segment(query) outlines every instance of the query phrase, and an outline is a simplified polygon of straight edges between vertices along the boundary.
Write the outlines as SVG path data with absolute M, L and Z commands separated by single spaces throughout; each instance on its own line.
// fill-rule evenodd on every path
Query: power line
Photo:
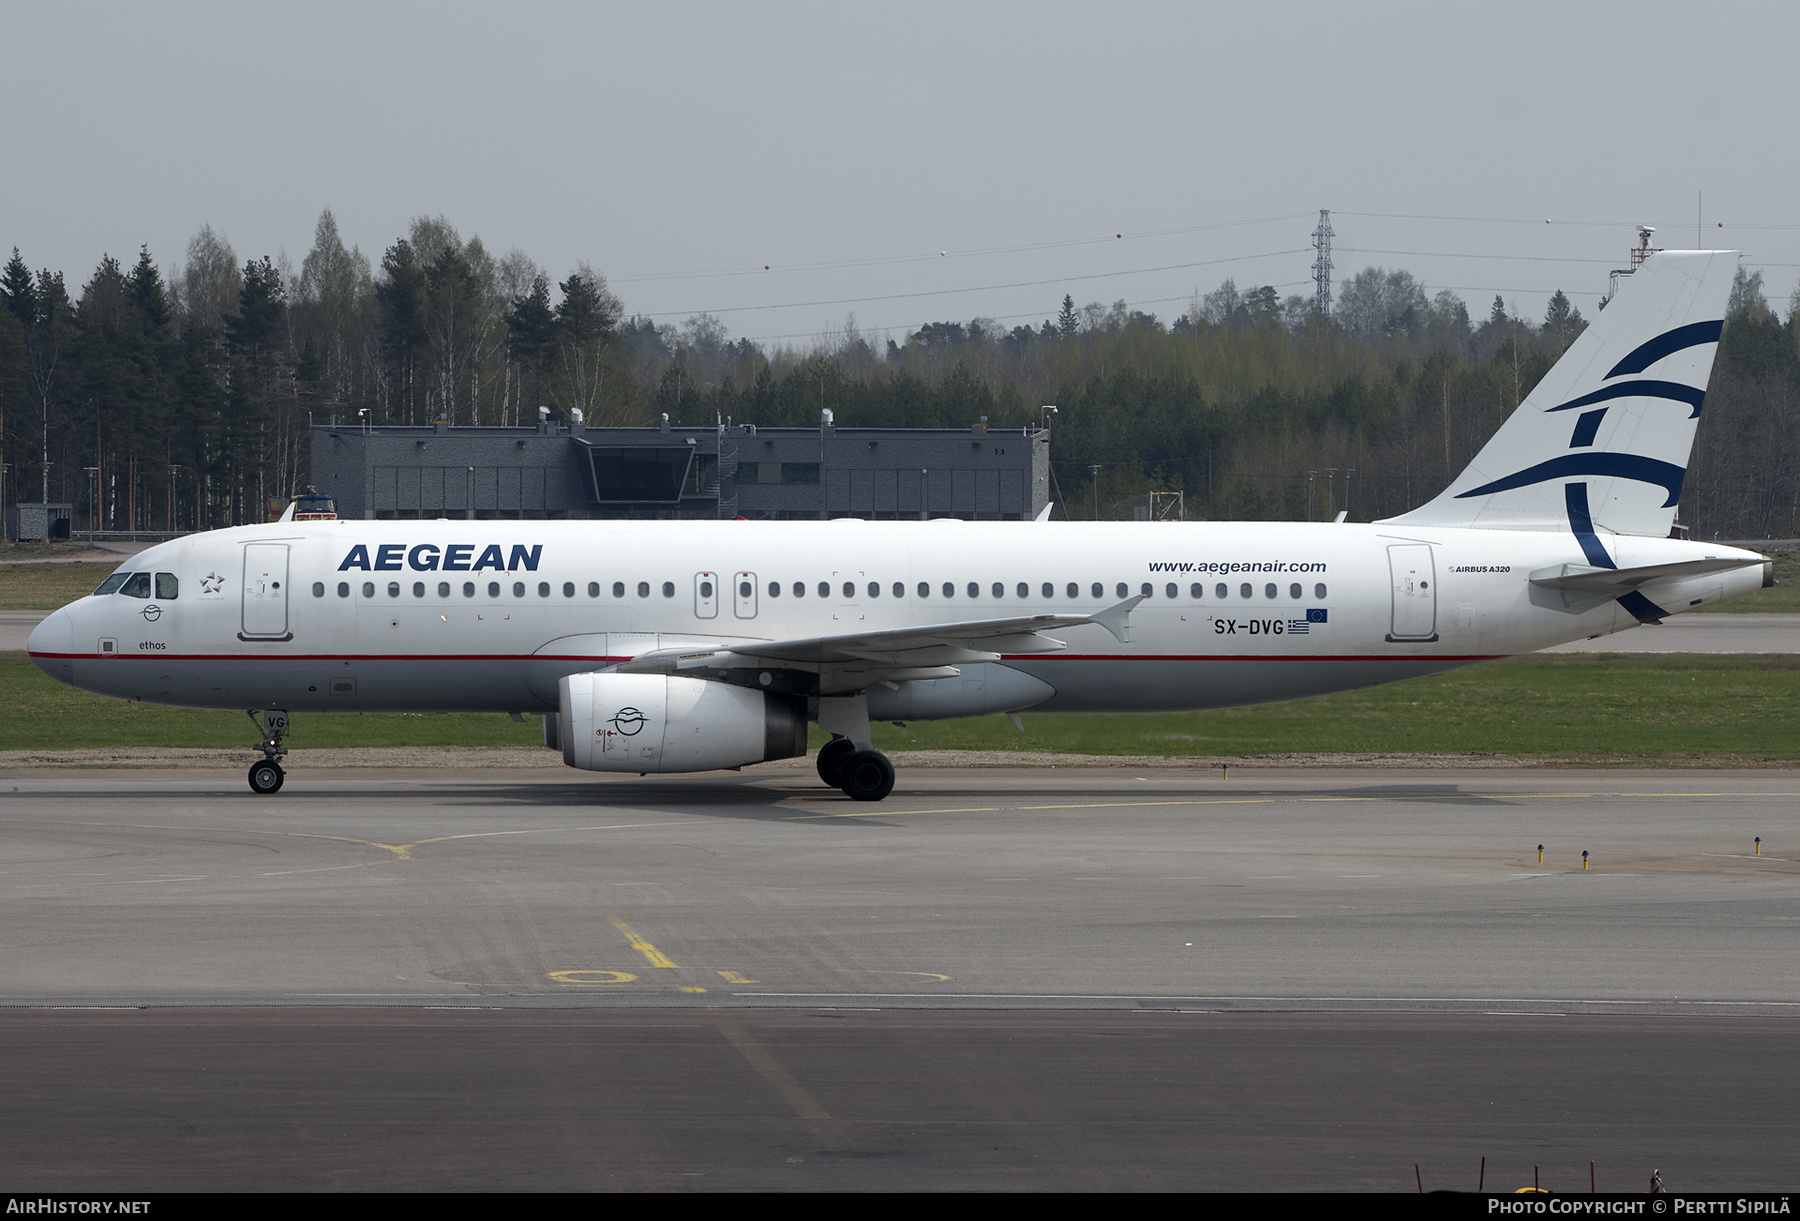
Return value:
M 768 265 L 695 271 L 639 273 L 609 277 L 612 283 L 620 284 L 689 279 L 726 278 L 904 264 L 1078 247 L 1158 238 L 1294 220 L 1308 213 L 1296 213 L 1130 233 L 1115 233 L 1113 238 L 1097 237 L 1075 238 L 981 248 L 941 251 L 937 254 L 923 253 L 795 264 L 790 266 Z
M 1617 263 L 1618 259 L 1603 259 L 1572 257 L 1507 255 L 1486 253 L 1434 252 L 1367 248 L 1342 248 L 1346 253 L 1419 257 L 1493 260 L 1514 262 L 1523 261 L 1593 264 L 1607 266 Z
M 673 309 L 658 312 L 676 315 L 719 314 L 839 305 L 851 305 L 875 302 L 955 295 L 967 293 L 1075 283 L 1126 276 L 1149 274 L 1294 255 L 1304 252 L 1296 249 L 1266 252 L 1142 268 L 985 285 L 858 297 L 700 309 Z

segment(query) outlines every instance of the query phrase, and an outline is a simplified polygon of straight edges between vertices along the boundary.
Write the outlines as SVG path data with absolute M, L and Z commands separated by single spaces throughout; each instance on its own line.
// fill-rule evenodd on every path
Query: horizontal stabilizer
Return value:
M 1621 595 L 1654 581 L 1686 578 L 1758 565 L 1765 562 L 1762 558 L 1748 559 L 1719 557 L 1699 560 L 1620 569 L 1565 564 L 1533 572 L 1529 578 L 1531 584 L 1596 597 Z

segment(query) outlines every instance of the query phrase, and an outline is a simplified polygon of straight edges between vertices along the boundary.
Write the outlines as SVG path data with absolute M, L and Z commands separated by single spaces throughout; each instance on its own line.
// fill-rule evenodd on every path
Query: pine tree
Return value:
M 170 317 L 168 298 L 161 276 L 145 245 L 140 248 L 140 258 L 130 275 L 128 283 L 131 299 L 146 333 L 154 335 L 166 331 Z
M 1072 337 L 1077 331 L 1077 317 L 1072 295 L 1066 294 L 1057 321 L 1058 332 L 1064 337 Z
M 38 303 L 31 274 L 15 245 L 11 258 L 0 275 L 0 295 L 4 295 L 7 308 L 23 327 L 29 329 L 38 319 Z

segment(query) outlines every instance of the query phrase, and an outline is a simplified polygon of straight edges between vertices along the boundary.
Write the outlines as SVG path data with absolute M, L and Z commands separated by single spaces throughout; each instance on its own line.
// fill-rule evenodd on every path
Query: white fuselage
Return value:
M 193 535 L 140 552 L 119 571 L 170 574 L 176 597 L 89 596 L 50 616 L 31 637 L 32 657 L 49 674 L 82 689 L 137 700 L 195 707 L 324 711 L 555 711 L 562 676 L 603 669 L 653 649 L 801 638 L 1041 613 L 1086 614 L 1147 591 L 1130 615 L 1128 644 L 1092 623 L 1049 633 L 1068 647 L 959 668 L 957 674 L 870 687 L 869 714 L 879 720 L 971 715 L 1017 709 L 1126 711 L 1197 709 L 1290 699 L 1422 675 L 1636 626 L 1638 620 L 1611 596 L 1580 597 L 1530 584 L 1530 573 L 1586 560 L 1572 533 L 1358 524 L 1243 523 L 691 522 L 434 520 L 286 522 Z M 1645 585 L 1643 593 L 1671 614 L 1758 587 L 1763 573 L 1750 552 L 1680 540 L 1608 536 L 1619 568 L 1741 556 L 1746 568 Z

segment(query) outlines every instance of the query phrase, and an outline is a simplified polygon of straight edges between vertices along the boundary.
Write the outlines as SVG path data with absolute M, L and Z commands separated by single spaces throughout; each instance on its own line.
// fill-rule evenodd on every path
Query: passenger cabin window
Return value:
M 793 595 L 798 598 L 803 598 L 806 593 L 806 586 L 804 582 L 797 581 L 793 583 Z
M 341 598 L 347 598 L 350 596 L 351 588 L 348 582 L 339 582 L 337 588 L 337 595 Z
M 1140 591 L 1143 596 L 1147 598 L 1151 596 L 1153 591 L 1151 584 L 1147 582 L 1142 584 Z
M 413 595 L 419 598 L 423 598 L 426 593 L 426 585 L 422 582 L 415 582 L 413 586 Z
M 1121 582 L 1116 585 L 1116 596 L 1122 599 L 1129 596 L 1128 589 L 1128 584 Z
M 440 598 L 448 598 L 451 594 L 451 586 L 449 582 L 439 582 L 437 586 L 437 593 Z
M 156 598 L 163 600 L 172 600 L 178 598 L 178 591 L 179 585 L 177 577 L 171 573 L 160 572 L 155 574 L 155 580 Z
M 1190 587 L 1190 598 L 1194 600 L 1200 600 L 1204 595 L 1204 587 L 1199 583 L 1193 583 Z
M 599 582 L 589 582 L 587 586 L 587 593 L 590 598 L 598 598 L 601 592 L 601 588 Z
M 673 598 L 675 595 L 675 583 L 666 580 L 662 585 L 662 595 L 666 598 Z
M 892 591 L 894 597 L 899 598 L 904 597 L 905 591 L 904 583 L 894 581 Z
M 640 598 L 648 598 L 650 595 L 650 586 L 648 582 L 640 581 L 637 586 L 637 596 Z
M 1253 588 L 1251 584 L 1247 583 L 1243 583 L 1240 587 L 1240 596 L 1247 599 L 1253 597 Z
M 1321 583 L 1315 585 L 1314 590 L 1315 597 L 1323 601 L 1327 596 L 1327 588 L 1325 584 Z
M 498 599 L 501 594 L 501 587 L 499 582 L 490 582 L 487 591 L 489 599 Z
M 1297 601 L 1301 599 L 1303 595 L 1302 586 L 1298 583 L 1292 583 L 1290 587 L 1289 595 L 1291 599 Z
M 1004 585 L 1000 582 L 994 582 L 991 587 L 992 597 L 998 600 L 1004 598 Z
M 917 596 L 922 599 L 930 597 L 930 587 L 928 582 L 920 581 L 917 586 Z
M 1220 583 L 1216 585 L 1215 592 L 1217 598 L 1221 600 L 1227 599 L 1229 595 L 1229 587 L 1224 583 Z
M 1104 597 L 1104 587 L 1102 583 L 1098 582 L 1094 582 L 1091 587 L 1091 596 L 1096 599 Z
M 361 594 L 365 598 L 371 598 L 375 597 L 376 589 L 374 582 L 363 582 Z
M 401 592 L 401 588 L 399 582 L 389 582 L 387 588 L 388 596 L 392 598 L 398 598 Z
M 1272 599 L 1278 597 L 1278 586 L 1274 583 L 1268 583 L 1265 587 L 1265 597 Z
M 1068 582 L 1066 589 L 1066 595 L 1068 599 L 1073 600 L 1079 598 L 1079 587 L 1077 583 L 1073 582 Z
M 463 595 L 467 598 L 474 598 L 476 595 L 476 585 L 472 582 L 465 582 L 463 585 Z
M 612 595 L 616 598 L 623 598 L 626 593 L 626 588 L 624 582 L 614 582 L 612 589 Z
M 323 582 L 314 582 L 312 589 L 313 596 L 317 598 L 321 598 L 325 596 L 325 586 Z
M 1018 598 L 1026 601 L 1029 597 L 1029 585 L 1025 582 L 1018 582 L 1016 589 Z
M 777 581 L 771 581 L 768 586 L 768 592 L 770 597 L 775 598 L 780 598 L 782 591 L 781 583 Z
M 979 586 L 977 582 L 970 581 L 967 585 L 967 596 L 973 599 L 979 598 Z
M 830 586 L 828 582 L 822 581 L 818 583 L 818 596 L 822 598 L 828 598 L 830 595 Z
M 526 585 L 522 582 L 514 582 L 512 590 L 512 596 L 520 600 L 526 596 Z
M 573 598 L 576 593 L 576 588 L 573 582 L 565 582 L 563 586 L 563 596 Z
M 1175 599 L 1178 595 L 1178 586 L 1174 583 L 1167 583 L 1165 591 L 1165 596 L 1170 599 Z
M 854 599 L 855 593 L 855 587 L 853 582 L 845 582 L 843 585 L 843 596 L 847 599 Z

